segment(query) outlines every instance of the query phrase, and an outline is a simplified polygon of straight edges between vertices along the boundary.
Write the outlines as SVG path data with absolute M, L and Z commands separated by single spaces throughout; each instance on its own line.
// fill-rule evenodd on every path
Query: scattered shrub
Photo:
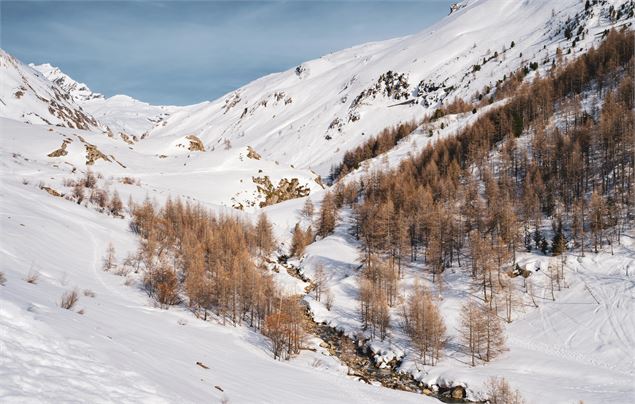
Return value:
M 30 270 L 28 274 L 25 279 L 26 282 L 32 284 L 37 284 L 40 275 L 38 271 L 34 270 Z
M 78 290 L 74 289 L 73 290 L 65 292 L 63 294 L 60 301 L 60 307 L 67 310 L 71 310 L 79 300 L 79 296 L 77 291 Z
M 487 380 L 486 385 L 488 401 L 491 404 L 525 404 L 525 401 L 520 394 L 519 390 L 512 390 L 512 389 L 505 378 L 493 377 Z

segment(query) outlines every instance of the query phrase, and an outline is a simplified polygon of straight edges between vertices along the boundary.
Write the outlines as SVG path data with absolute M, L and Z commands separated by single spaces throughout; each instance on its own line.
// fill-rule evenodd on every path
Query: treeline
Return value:
M 373 158 L 386 152 L 393 148 L 399 141 L 414 131 L 422 122 L 409 121 L 409 122 L 399 124 L 391 128 L 385 128 L 378 134 L 372 137 L 356 148 L 345 153 L 342 162 L 338 165 L 331 168 L 330 179 L 332 183 L 338 179 L 343 177 L 350 172 L 358 168 L 361 162 Z
M 439 290 L 443 289 L 443 271 L 455 264 L 469 271 L 475 288 L 482 296 L 481 305 L 464 316 L 461 327 L 465 345 L 473 359 L 490 360 L 502 349 L 500 318 L 511 321 L 514 307 L 519 304 L 519 287 L 531 296 L 532 282 L 514 262 L 518 248 L 537 249 L 546 254 L 559 255 L 576 248 L 583 252 L 591 246 L 596 253 L 604 245 L 615 245 L 633 218 L 634 151 L 633 86 L 633 31 L 610 31 L 601 45 L 569 64 L 555 66 L 548 75 L 516 87 L 515 95 L 505 104 L 485 114 L 455 137 L 439 141 L 416 156 L 406 160 L 395 170 L 372 173 L 355 185 L 359 198 L 353 198 L 354 231 L 362 243 L 364 267 L 360 288 L 361 315 L 365 325 L 383 337 L 391 323 L 387 308 L 395 304 L 402 260 L 424 260 Z M 549 269 L 552 290 L 565 276 L 555 263 Z M 414 291 L 420 301 L 428 300 L 419 289 Z M 598 99 L 592 110 L 582 104 Z M 339 186 L 340 192 L 350 192 L 350 187 Z M 335 200 L 352 199 L 341 193 Z
M 162 307 L 184 303 L 200 318 L 207 319 L 209 311 L 216 315 L 224 324 L 228 321 L 235 325 L 245 322 L 270 338 L 274 356 L 284 358 L 299 352 L 303 335 L 302 327 L 303 309 L 298 298 L 284 296 L 279 290 L 265 267 L 268 258 L 276 247 L 271 225 L 263 212 L 255 225 L 231 215 L 216 215 L 199 205 L 169 199 L 161 209 L 148 200 L 132 207 L 131 230 L 140 236 L 140 244 L 136 254 L 128 258 L 127 263 L 143 273 L 143 285 L 148 294 Z

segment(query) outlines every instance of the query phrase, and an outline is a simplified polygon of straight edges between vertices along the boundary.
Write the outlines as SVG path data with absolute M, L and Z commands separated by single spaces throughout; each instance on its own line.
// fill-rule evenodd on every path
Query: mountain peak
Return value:
M 87 85 L 76 81 L 66 74 L 59 68 L 48 63 L 44 63 L 38 65 L 31 63 L 28 66 L 39 72 L 47 79 L 55 83 L 70 94 L 75 101 L 80 102 L 96 99 L 102 99 L 105 97 L 102 94 L 93 92 Z

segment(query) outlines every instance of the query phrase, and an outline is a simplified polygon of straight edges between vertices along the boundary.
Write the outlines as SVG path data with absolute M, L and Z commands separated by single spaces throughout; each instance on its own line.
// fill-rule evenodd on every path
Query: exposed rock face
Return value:
M 373 86 L 361 92 L 353 101 L 350 107 L 352 109 L 359 107 L 365 99 L 374 98 L 378 95 L 382 95 L 397 100 L 405 99 L 409 97 L 409 86 L 407 74 L 390 71 L 388 71 L 381 75 Z
M 449 14 L 451 14 L 459 10 L 464 7 L 465 7 L 465 4 L 460 2 L 458 3 L 452 3 L 450 6 L 450 10 Z
M 230 96 L 230 97 L 225 100 L 225 104 L 223 107 L 224 111 L 224 115 L 225 114 L 232 108 L 238 104 L 241 100 L 240 93 L 237 91 Z
M 96 160 L 102 159 L 106 161 L 111 162 L 112 161 L 95 146 L 91 144 L 87 143 L 85 143 L 86 153 L 86 165 L 93 165 Z
M 259 193 L 265 196 L 265 200 L 259 204 L 260 208 L 287 200 L 307 196 L 311 193 L 309 188 L 300 184 L 297 178 L 288 179 L 284 178 L 279 181 L 278 186 L 274 186 L 268 176 L 262 177 L 252 177 L 252 181 L 256 184 Z
M 189 135 L 185 137 L 190 143 L 188 150 L 193 151 L 200 151 L 204 152 L 205 151 L 205 147 L 203 143 L 197 136 L 193 135 Z
M 101 129 L 101 125 L 89 114 L 82 110 L 80 106 L 76 104 L 69 93 L 56 82 L 51 82 L 41 76 L 12 56 L 0 49 L 0 67 L 3 79 L 8 87 L 13 88 L 13 95 L 17 101 L 15 111 L 23 111 L 17 116 L 6 116 L 25 122 L 34 123 L 30 120 L 35 118 L 35 122 L 81 129 Z M 31 106 L 27 107 L 21 103 L 25 100 Z M 2 104 L 13 101 L 5 99 Z
M 51 195 L 57 197 L 61 197 L 64 195 L 52 188 L 47 186 L 41 186 L 40 188 L 45 191 L 49 193 Z
M 49 157 L 58 157 L 65 156 L 69 153 L 66 149 L 68 144 L 69 144 L 73 141 L 70 139 L 64 139 L 62 144 L 60 148 L 55 150 L 47 155 Z
M 256 160 L 260 160 L 261 158 L 261 157 L 251 146 L 247 146 L 248 153 L 247 156 L 248 158 Z
M 127 134 L 122 132 L 121 134 L 120 132 L 120 136 L 124 142 L 125 141 L 128 144 L 133 145 L 134 143 L 130 136 Z

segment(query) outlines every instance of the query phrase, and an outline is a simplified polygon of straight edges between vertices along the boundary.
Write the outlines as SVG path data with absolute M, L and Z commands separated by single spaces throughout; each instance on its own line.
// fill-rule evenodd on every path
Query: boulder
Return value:
M 466 391 L 464 387 L 459 385 L 452 388 L 451 392 L 451 396 L 453 399 L 460 400 L 465 398 L 466 396 Z

